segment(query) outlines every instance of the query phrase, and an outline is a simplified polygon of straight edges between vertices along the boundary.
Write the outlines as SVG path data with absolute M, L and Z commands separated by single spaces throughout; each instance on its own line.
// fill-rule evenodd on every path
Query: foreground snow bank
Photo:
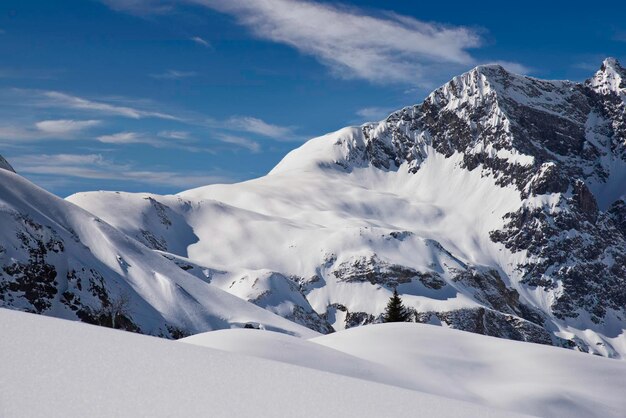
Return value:
M 241 417 L 245 416 L 288 417 L 368 417 L 417 415 L 432 417 L 514 417 L 520 415 L 459 401 L 282 363 L 73 322 L 19 312 L 0 309 L 0 417 L 65 417 L 182 416 Z
M 203 333 L 180 341 L 284 362 L 396 386 L 446 397 L 543 417 L 622 417 L 626 407 L 624 392 L 626 385 L 626 363 L 548 346 L 499 339 L 430 325 L 400 323 L 372 325 L 346 330 L 307 341 L 275 333 L 250 330 L 228 330 Z

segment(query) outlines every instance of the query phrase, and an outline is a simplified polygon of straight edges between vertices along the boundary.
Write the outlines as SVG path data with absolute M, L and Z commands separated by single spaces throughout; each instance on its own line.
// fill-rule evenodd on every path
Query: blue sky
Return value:
M 595 72 L 606 55 L 626 62 L 626 1 L 600 3 L 527 1 L 514 8 L 500 1 L 461 2 L 373 1 L 332 2 L 289 0 L 3 0 L 0 4 L 0 142 L 0 151 L 20 173 L 58 195 L 98 189 L 172 193 L 209 183 L 239 181 L 264 175 L 289 151 L 307 139 L 352 124 L 381 119 L 392 110 L 421 101 L 433 88 L 480 63 L 500 62 L 511 70 L 542 78 L 583 80 Z

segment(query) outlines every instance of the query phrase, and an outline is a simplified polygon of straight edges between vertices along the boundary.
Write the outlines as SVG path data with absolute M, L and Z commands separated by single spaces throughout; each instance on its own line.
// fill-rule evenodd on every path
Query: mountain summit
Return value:
M 603 61 L 602 65 L 599 71 L 590 79 L 585 83 L 601 94 L 612 94 L 610 93 L 621 94 L 623 98 L 626 90 L 626 71 L 616 59 L 609 57 Z

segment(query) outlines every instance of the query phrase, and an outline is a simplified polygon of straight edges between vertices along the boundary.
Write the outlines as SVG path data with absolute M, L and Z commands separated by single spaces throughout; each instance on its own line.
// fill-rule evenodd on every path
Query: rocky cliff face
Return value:
M 559 81 L 544 81 L 511 74 L 499 66 L 479 67 L 453 80 L 430 95 L 422 104 L 393 113 L 384 122 L 363 126 L 364 148 L 351 151 L 360 154 L 361 161 L 383 169 L 396 169 L 404 164 L 416 173 L 424 159 L 423 147 L 431 147 L 448 158 L 456 153 L 462 155 L 461 167 L 494 178 L 502 187 L 513 186 L 519 191 L 522 202 L 518 210 L 506 214 L 504 228 L 490 232 L 490 237 L 514 253 L 526 252 L 526 261 L 517 266 L 524 284 L 555 292 L 551 310 L 559 317 L 576 317 L 582 312 L 589 312 L 593 322 L 603 322 L 608 309 L 622 312 L 626 304 L 626 243 L 623 231 L 623 210 L 626 187 L 626 72 L 615 59 L 607 59 L 592 78 L 581 84 Z

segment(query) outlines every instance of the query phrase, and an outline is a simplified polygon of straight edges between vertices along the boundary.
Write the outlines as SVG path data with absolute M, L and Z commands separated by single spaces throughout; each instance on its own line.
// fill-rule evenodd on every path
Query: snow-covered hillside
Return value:
M 536 416 L 560 418 L 621 417 L 626 406 L 623 390 L 626 384 L 626 367 L 625 363 L 546 346 L 499 339 L 423 324 L 394 323 L 364 326 L 308 340 L 270 332 L 256 332 L 248 330 L 228 330 L 209 332 L 185 338 L 182 342 L 269 359 L 428 393 Z
M 47 192 L 11 171 L 0 169 L 0 306 L 8 307 L 62 318 L 78 320 L 138 332 L 172 338 L 209 330 L 244 326 L 248 323 L 301 336 L 314 336 L 315 332 L 280 317 L 206 283 L 180 269 L 177 265 L 125 235 L 99 218 L 74 205 Z
M 170 417 L 174 416 L 197 417 L 371 417 L 416 415 L 439 418 L 476 417 L 497 418 L 526 416 L 512 411 L 487 407 L 472 403 L 333 373 L 176 342 L 46 317 L 0 309 L 0 354 L 0 417 Z
M 286 156 L 268 176 L 237 184 L 208 186 L 171 196 L 101 192 L 78 194 L 67 198 L 174 262 L 198 279 L 322 333 L 378 321 L 391 292 L 397 287 L 415 320 L 504 338 L 563 346 L 614 358 L 626 357 L 626 88 L 626 72 L 615 59 L 608 59 L 588 82 L 545 81 L 509 73 L 498 65 L 481 66 L 455 78 L 431 94 L 420 104 L 399 110 L 381 122 L 348 128 L 311 140 Z

